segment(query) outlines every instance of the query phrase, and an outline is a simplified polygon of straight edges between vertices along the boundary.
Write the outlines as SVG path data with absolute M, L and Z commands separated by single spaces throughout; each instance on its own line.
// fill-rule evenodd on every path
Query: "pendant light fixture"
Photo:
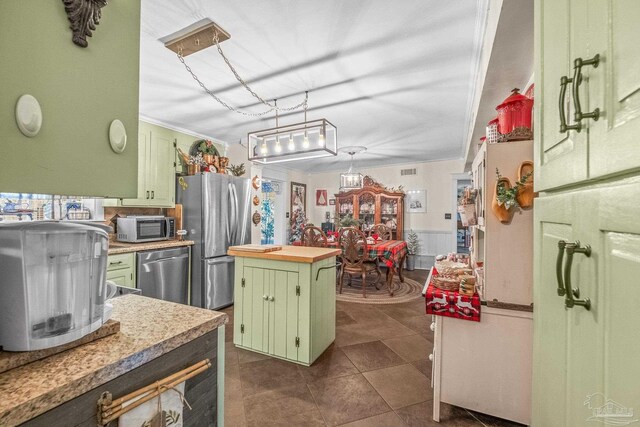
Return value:
M 363 175 L 359 173 L 353 171 L 353 155 L 361 153 L 366 151 L 366 147 L 362 146 L 348 146 L 340 149 L 340 152 L 345 152 L 351 156 L 350 166 L 348 171 L 340 174 L 340 191 L 346 191 L 355 189 L 359 189 L 363 187 Z
M 269 164 L 301 160 L 312 159 L 337 155 L 337 130 L 335 126 L 325 119 L 307 120 L 307 105 L 305 101 L 304 110 L 304 122 L 280 126 L 278 110 L 276 108 L 276 127 L 248 133 L 248 159 L 256 163 Z M 309 93 L 305 93 L 305 100 Z M 276 100 L 273 105 L 278 105 Z

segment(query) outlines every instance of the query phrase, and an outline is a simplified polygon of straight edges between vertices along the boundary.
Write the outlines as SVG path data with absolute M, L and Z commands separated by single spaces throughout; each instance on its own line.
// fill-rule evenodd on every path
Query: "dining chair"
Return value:
M 319 227 L 311 226 L 306 226 L 303 231 L 302 238 L 302 245 L 310 247 L 327 247 L 327 237 L 323 231 Z
M 381 240 L 387 241 L 388 240 L 392 240 L 392 232 L 391 228 L 390 228 L 384 224 L 377 224 L 372 227 L 370 231 L 369 236 L 372 236 L 373 234 L 377 234 Z
M 367 274 L 375 271 L 378 275 L 374 286 L 378 289 L 377 284 L 382 275 L 375 260 L 368 258 L 368 247 L 365 234 L 359 229 L 348 227 L 341 230 L 339 236 L 339 245 L 342 251 L 341 259 L 342 263 L 340 268 L 339 287 L 339 293 L 342 293 L 343 282 L 345 273 L 349 275 L 349 283 L 351 283 L 351 275 L 356 274 L 362 276 L 362 289 L 363 297 L 366 298 L 366 278 Z

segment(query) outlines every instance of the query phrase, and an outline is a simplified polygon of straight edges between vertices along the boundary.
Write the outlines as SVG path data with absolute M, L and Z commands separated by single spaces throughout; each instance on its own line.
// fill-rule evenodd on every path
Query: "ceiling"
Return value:
M 188 74 L 173 53 L 158 40 L 204 18 L 210 18 L 232 35 L 220 45 L 240 75 L 264 99 L 277 98 L 280 107 L 298 104 L 309 90 L 308 119 L 325 118 L 338 127 L 338 146 L 363 145 L 369 149 L 356 157 L 357 164 L 372 166 L 464 158 L 472 89 L 484 30 L 485 1 L 444 2 L 439 0 L 403 0 L 399 2 L 384 0 L 246 0 L 233 2 L 218 0 L 146 0 L 142 2 L 140 109 L 141 117 L 216 138 L 229 144 L 246 143 L 247 132 L 274 127 L 274 116 L 247 117 L 228 110 L 209 97 Z M 230 104 L 248 111 L 259 112 L 265 109 L 236 80 L 214 47 L 185 57 L 187 63 L 211 91 Z M 311 172 L 347 168 L 349 156 L 341 153 L 338 157 L 287 163 L 282 166 Z M 301 122 L 302 112 L 281 114 L 280 124 Z

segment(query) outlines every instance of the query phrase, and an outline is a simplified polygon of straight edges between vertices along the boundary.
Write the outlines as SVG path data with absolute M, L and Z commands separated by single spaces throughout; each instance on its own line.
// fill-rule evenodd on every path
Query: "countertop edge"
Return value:
M 141 350 L 89 374 L 71 381 L 62 385 L 57 389 L 44 394 L 33 400 L 11 408 L 0 415 L 0 425 L 18 425 L 39 416 L 56 407 L 100 386 L 188 343 L 228 323 L 228 316 L 225 312 L 220 315 L 201 324 L 191 329 Z M 43 359 L 32 363 L 40 363 L 47 360 Z
M 108 255 L 116 255 L 120 254 L 133 253 L 141 251 L 154 250 L 158 250 L 168 248 L 175 248 L 194 245 L 196 243 L 191 240 L 183 240 L 181 241 L 173 240 L 161 241 L 142 243 L 123 243 L 119 242 L 117 247 L 110 247 L 108 250 Z M 127 246 L 120 246 L 125 245 Z
M 233 256 L 249 258 L 265 259 L 279 261 L 285 261 L 305 263 L 311 264 L 316 262 L 336 256 L 342 253 L 340 249 L 335 249 L 327 253 L 311 257 L 286 253 L 287 254 L 278 253 L 282 251 L 264 252 L 266 253 L 243 251 L 229 250 L 226 254 Z

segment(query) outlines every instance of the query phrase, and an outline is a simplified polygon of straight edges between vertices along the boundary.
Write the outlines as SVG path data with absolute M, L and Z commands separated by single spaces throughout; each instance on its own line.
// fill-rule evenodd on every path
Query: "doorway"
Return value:
M 471 238 L 471 228 L 463 226 L 460 215 L 457 211 L 458 200 L 462 195 L 465 188 L 471 186 L 472 182 L 468 174 L 454 174 L 453 177 L 453 218 L 454 220 L 452 225 L 453 229 L 453 236 L 455 241 L 453 244 L 456 253 L 464 253 L 468 254 L 470 252 Z
M 284 186 L 282 181 L 263 178 L 261 189 L 262 194 L 261 211 L 261 244 L 282 244 L 285 240 L 286 228 L 283 221 L 286 210 L 285 195 L 283 191 Z

